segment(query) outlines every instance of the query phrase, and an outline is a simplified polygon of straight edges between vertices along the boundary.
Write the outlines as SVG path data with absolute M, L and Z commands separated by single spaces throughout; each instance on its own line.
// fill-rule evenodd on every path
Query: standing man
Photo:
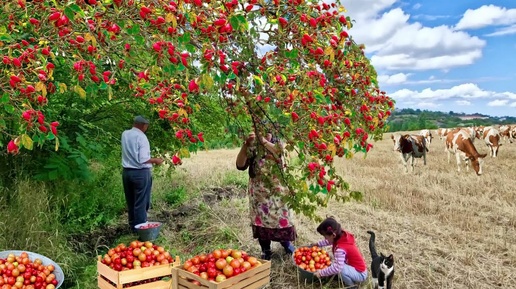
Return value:
M 164 162 L 162 158 L 151 158 L 150 151 L 150 144 L 145 134 L 149 125 L 149 121 L 141 116 L 135 116 L 132 128 L 123 132 L 121 137 L 122 153 L 122 161 L 123 171 L 122 175 L 124 191 L 128 210 L 128 220 L 132 231 L 136 233 L 135 225 L 147 222 L 147 212 L 150 206 L 150 199 L 152 184 L 152 180 L 151 169 L 153 164 L 160 165 Z

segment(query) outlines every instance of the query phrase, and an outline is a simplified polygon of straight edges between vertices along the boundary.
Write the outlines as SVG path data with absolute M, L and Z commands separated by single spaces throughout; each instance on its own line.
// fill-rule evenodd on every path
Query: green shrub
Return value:
M 181 186 L 172 189 L 164 194 L 164 200 L 168 205 L 173 206 L 178 205 L 184 202 L 185 201 L 187 196 L 185 187 Z

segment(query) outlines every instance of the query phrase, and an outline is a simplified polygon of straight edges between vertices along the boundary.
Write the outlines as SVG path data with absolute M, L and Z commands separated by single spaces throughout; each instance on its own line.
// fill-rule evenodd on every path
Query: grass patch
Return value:
M 164 201 L 170 206 L 174 206 L 178 205 L 182 203 L 187 199 L 187 195 L 186 190 L 183 186 L 179 186 L 179 187 L 174 188 L 164 194 Z
M 227 171 L 223 176 L 221 182 L 221 186 L 235 186 L 239 188 L 247 188 L 249 179 L 247 172 L 235 171 Z

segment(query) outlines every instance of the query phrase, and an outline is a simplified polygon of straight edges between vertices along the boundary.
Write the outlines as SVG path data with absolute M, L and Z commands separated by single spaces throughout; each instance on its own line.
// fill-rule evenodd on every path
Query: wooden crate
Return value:
M 196 275 L 178 267 L 173 268 L 173 289 L 224 289 L 228 288 L 233 289 L 257 289 L 270 283 L 271 263 L 270 261 L 262 260 L 258 260 L 262 264 L 236 276 L 229 278 L 224 281 L 219 283 L 211 281 L 205 280 Z M 200 286 L 192 283 L 190 280 L 195 280 L 201 283 Z
M 180 266 L 180 259 L 177 255 L 173 263 L 169 264 L 155 266 L 138 269 L 134 269 L 123 271 L 116 271 L 101 262 L 101 257 L 99 256 L 97 261 L 98 281 L 98 287 L 102 289 L 120 289 L 124 288 L 137 289 L 171 289 L 174 276 L 173 278 L 173 268 Z M 127 287 L 129 283 L 142 281 L 155 278 L 162 278 L 164 277 L 170 277 L 166 280 L 160 280 L 144 284 Z

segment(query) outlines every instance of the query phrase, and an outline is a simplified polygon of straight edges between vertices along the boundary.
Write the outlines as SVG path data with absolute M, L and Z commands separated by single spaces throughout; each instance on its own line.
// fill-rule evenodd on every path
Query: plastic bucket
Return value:
M 328 281 L 332 277 L 321 277 L 320 279 L 316 277 L 315 278 L 314 272 L 309 271 L 305 270 L 300 267 L 295 263 L 295 258 L 293 253 L 292 257 L 292 261 L 295 266 L 296 266 L 298 273 L 301 282 L 311 283 L 319 280 L 324 283 Z
M 293 263 L 296 267 L 301 281 L 304 282 L 313 282 L 318 277 L 315 277 L 313 272 L 305 270 L 298 266 L 295 262 L 294 255 L 292 255 L 292 261 Z
M 64 274 L 60 266 L 55 262 L 49 258 L 47 257 L 33 252 L 17 250 L 10 250 L 6 251 L 1 251 L 0 253 L 0 257 L 1 259 L 5 259 L 7 258 L 9 254 L 14 254 L 16 256 L 20 256 L 23 252 L 27 253 L 28 256 L 32 263 L 35 259 L 39 259 L 42 261 L 42 265 L 46 266 L 49 265 L 53 265 L 54 267 L 54 272 L 55 276 L 58 281 L 56 288 L 58 288 L 63 284 L 64 280 Z
M 156 239 L 159 235 L 159 234 L 162 224 L 161 222 L 148 222 L 140 224 L 139 224 L 135 226 L 140 241 L 152 241 Z M 156 226 L 148 228 L 142 228 L 148 225 L 152 225 L 150 226 L 156 225 L 158 226 Z

